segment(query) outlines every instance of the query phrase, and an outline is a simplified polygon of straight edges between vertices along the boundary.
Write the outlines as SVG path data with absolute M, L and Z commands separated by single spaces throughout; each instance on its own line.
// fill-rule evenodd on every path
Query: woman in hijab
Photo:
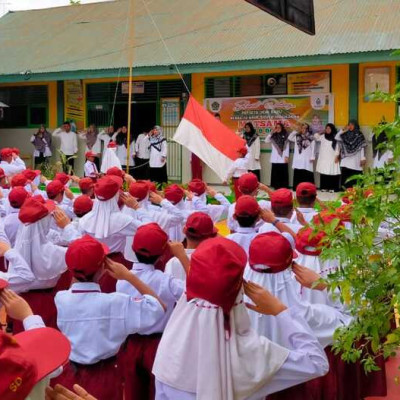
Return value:
M 122 169 L 126 170 L 127 163 L 128 133 L 127 126 L 122 126 L 124 127 L 118 129 L 116 133 L 113 135 L 112 140 L 116 142 L 117 146 L 116 154 L 120 161 Z M 132 174 L 134 165 L 135 165 L 134 161 L 135 153 L 135 144 L 131 135 L 130 146 L 130 151 L 129 166 L 130 170 L 129 173 Z
M 52 137 L 50 133 L 49 133 L 44 125 L 41 125 L 37 132 L 31 136 L 30 140 L 34 147 L 34 155 L 35 165 L 36 169 L 39 165 L 49 161 L 48 160 L 52 155 L 51 149 Z
M 261 173 L 260 156 L 260 140 L 256 131 L 252 123 L 250 122 L 245 124 L 244 129 L 243 137 L 246 141 L 247 147 L 249 152 L 248 161 L 248 170 L 256 175 L 259 181 L 261 181 L 261 176 L 260 171 Z
M 92 152 L 97 154 L 97 156 L 94 160 L 95 164 L 96 164 L 97 170 L 100 170 L 100 165 L 101 145 L 101 141 L 99 137 L 99 132 L 96 125 L 92 124 L 84 131 L 79 133 L 79 137 L 84 140 L 85 140 L 86 144 L 85 152 Z
M 283 124 L 282 123 L 278 123 L 275 128 L 273 133 L 268 135 L 265 140 L 266 143 L 271 143 L 271 155 L 270 159 L 271 167 L 271 185 L 274 189 L 287 188 L 289 184 L 288 164 L 289 160 L 289 151 L 290 147 L 288 139 L 288 134 Z
M 328 123 L 325 128 L 325 131 L 319 134 L 314 135 L 315 140 L 320 143 L 319 153 L 316 170 L 320 175 L 320 189 L 323 191 L 338 192 L 340 187 L 340 174 L 341 174 L 339 162 L 339 147 L 335 138 L 337 134 L 337 130 L 334 124 Z
M 342 186 L 348 188 L 353 187 L 354 181 L 347 182 L 349 178 L 355 175 L 361 174 L 366 163 L 365 150 L 367 143 L 363 134 L 360 130 L 360 126 L 356 120 L 350 120 L 349 124 L 342 130 L 340 130 L 336 136 L 336 140 L 339 142 L 340 150 L 340 163 L 342 175 Z
M 378 130 L 378 132 L 374 132 L 372 139 L 373 153 L 373 168 L 380 168 L 384 167 L 386 163 L 393 161 L 393 155 L 392 151 L 386 149 L 385 146 L 388 142 L 388 138 L 386 132 Z M 381 126 L 387 124 L 383 120 L 379 125 Z
M 150 153 L 149 170 L 150 180 L 159 184 L 166 183 L 168 182 L 167 170 L 167 166 L 166 162 L 167 158 L 167 142 L 163 134 L 163 129 L 159 126 L 155 126 L 150 133 Z
M 288 138 L 289 141 L 294 142 L 294 153 L 292 167 L 294 172 L 293 179 L 293 189 L 296 190 L 296 188 L 299 183 L 306 182 L 314 183 L 314 178 L 313 165 L 315 158 L 315 145 L 314 136 L 311 131 L 310 126 L 306 123 L 301 124 L 300 132 L 296 131 L 292 131 Z

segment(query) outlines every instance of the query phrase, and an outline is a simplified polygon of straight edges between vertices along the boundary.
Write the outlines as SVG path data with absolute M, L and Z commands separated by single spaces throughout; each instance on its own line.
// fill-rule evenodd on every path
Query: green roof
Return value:
M 145 0 L 170 52 L 166 50 L 141 1 L 136 0 L 135 21 L 135 67 L 152 67 L 169 66 L 175 62 L 181 66 L 239 62 L 250 60 L 265 60 L 265 67 L 269 66 L 268 60 L 324 55 L 328 64 L 330 55 L 379 52 L 386 52 L 400 48 L 400 1 L 384 0 L 315 0 L 316 24 L 316 36 L 309 36 L 267 14 L 243 0 Z M 35 73 L 56 73 L 74 71 L 114 70 L 127 67 L 129 48 L 127 21 L 129 0 L 113 1 L 29 11 L 10 12 L 0 19 L 0 75 L 23 74 L 26 70 Z

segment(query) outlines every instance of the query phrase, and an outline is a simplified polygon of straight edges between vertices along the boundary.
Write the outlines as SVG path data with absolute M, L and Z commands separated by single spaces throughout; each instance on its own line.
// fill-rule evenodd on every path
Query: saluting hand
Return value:
M 125 280 L 126 278 L 130 273 L 128 269 L 122 264 L 116 262 L 106 257 L 104 262 L 104 266 L 108 274 L 115 279 L 120 280 Z
M 91 395 L 83 388 L 77 384 L 73 385 L 74 392 L 71 391 L 58 383 L 54 388 L 46 387 L 45 400 L 98 400 Z
M 65 212 L 61 209 L 57 207 L 54 212 L 53 215 L 53 217 L 57 226 L 62 229 L 63 229 L 68 225 L 72 222 L 71 221 Z
M 292 266 L 292 270 L 295 274 L 296 280 L 303 286 L 307 288 L 318 290 L 322 291 L 327 288 L 326 284 L 322 282 L 315 284 L 322 278 L 319 274 L 314 271 L 310 269 L 293 262 Z
M 21 297 L 11 290 L 6 288 L 0 291 L 0 300 L 5 307 L 7 315 L 11 318 L 20 321 L 22 321 L 33 314 L 32 310 L 28 303 Z

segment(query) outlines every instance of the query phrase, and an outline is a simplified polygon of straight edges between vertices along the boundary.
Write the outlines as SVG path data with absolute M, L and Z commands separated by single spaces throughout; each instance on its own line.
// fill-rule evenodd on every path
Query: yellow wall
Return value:
M 48 86 L 48 90 L 49 112 L 49 128 L 53 129 L 57 127 L 57 84 L 56 80 L 51 82 L 28 82 L 8 83 L 0 84 L 0 87 L 21 86 L 29 86 L 44 85 Z
M 347 64 L 342 65 L 310 67 L 287 68 L 254 70 L 214 73 L 197 73 L 192 75 L 192 94 L 198 101 L 203 102 L 205 94 L 205 78 L 228 76 L 235 76 L 257 74 L 255 75 L 291 72 L 313 71 L 320 70 L 331 70 L 331 76 L 332 92 L 335 96 L 335 122 L 339 127 L 347 123 L 349 111 L 349 69 Z
M 366 68 L 377 67 L 390 67 L 390 90 L 393 94 L 396 83 L 396 67 L 400 63 L 393 61 L 391 62 L 369 63 L 362 63 L 359 67 L 359 121 L 360 125 L 365 126 L 365 125 L 372 126 L 378 124 L 383 115 L 387 121 L 392 121 L 396 114 L 396 103 L 370 102 L 365 101 L 365 96 L 364 77 Z

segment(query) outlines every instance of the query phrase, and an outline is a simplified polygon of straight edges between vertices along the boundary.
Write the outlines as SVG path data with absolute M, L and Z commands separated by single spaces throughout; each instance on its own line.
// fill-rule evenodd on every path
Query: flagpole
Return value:
M 130 0 L 130 11 L 129 15 L 130 23 L 129 41 L 130 45 L 129 44 L 130 49 L 129 58 L 129 81 L 128 104 L 128 112 L 127 135 L 127 152 L 126 173 L 129 173 L 130 156 L 131 138 L 132 113 L 132 96 L 133 98 L 132 87 L 133 64 L 134 58 L 134 32 L 135 0 Z

